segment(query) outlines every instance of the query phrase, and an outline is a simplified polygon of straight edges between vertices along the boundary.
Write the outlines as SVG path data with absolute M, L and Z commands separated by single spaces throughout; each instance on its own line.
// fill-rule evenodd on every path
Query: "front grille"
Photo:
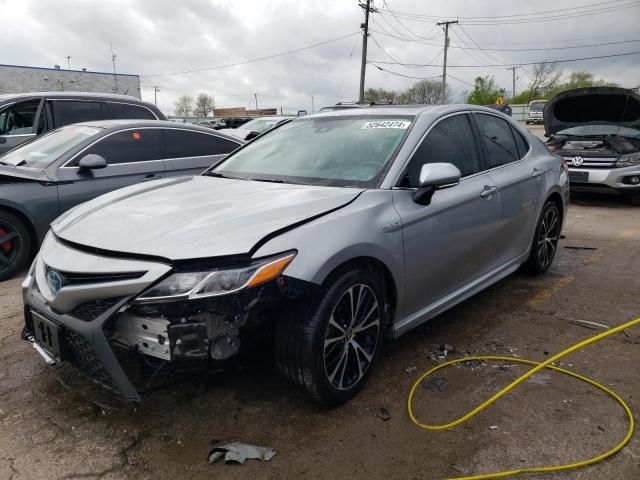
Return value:
M 608 169 L 615 168 L 617 158 L 613 157 L 583 157 L 583 163 L 579 166 L 575 166 L 572 162 L 575 157 L 564 157 L 564 160 L 568 163 L 571 168 L 599 168 Z
M 143 276 L 147 272 L 129 272 L 107 273 L 85 273 L 69 272 L 56 270 L 46 265 L 46 271 L 48 272 L 54 270 L 63 278 L 63 286 L 86 284 L 112 282 L 124 281 L 128 280 L 137 279 Z
M 101 299 L 83 303 L 75 307 L 69 314 L 69 315 L 86 322 L 92 321 L 105 312 L 117 304 L 123 298 L 119 298 Z
M 66 343 L 71 353 L 71 363 L 93 381 L 101 385 L 114 391 L 117 391 L 117 388 L 111 377 L 104 368 L 102 363 L 97 357 L 91 344 L 82 336 L 66 328 L 65 333 Z

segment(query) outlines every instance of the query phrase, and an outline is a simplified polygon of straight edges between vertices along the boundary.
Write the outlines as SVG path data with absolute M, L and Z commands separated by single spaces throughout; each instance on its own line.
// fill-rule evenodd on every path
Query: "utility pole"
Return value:
M 314 97 L 312 94 L 311 98 L 312 112 L 313 113 L 315 113 L 314 101 Z
M 435 25 L 443 27 L 445 33 L 444 54 L 443 70 L 442 79 L 442 104 L 446 103 L 445 102 L 446 92 L 446 79 L 447 57 L 447 53 L 449 45 L 449 26 L 453 24 L 458 24 L 458 20 L 454 21 L 449 21 L 439 22 Z
M 154 86 L 154 103 L 157 107 L 157 94 L 160 90 L 159 91 L 159 86 Z
M 371 6 L 371 0 L 366 0 L 366 4 L 362 3 L 359 3 L 359 6 L 364 9 L 365 13 L 365 22 L 360 24 L 363 31 L 362 57 L 361 64 L 360 82 L 359 91 L 359 103 L 364 103 L 365 75 L 366 71 L 367 53 L 367 48 L 369 20 L 369 13 L 374 10 Z
M 70 65 L 70 60 L 71 56 L 67 56 L 66 59 L 67 57 L 68 65 L 68 70 L 71 70 Z
M 254 93 L 255 103 L 255 107 L 257 111 L 258 109 L 258 100 L 257 93 Z
M 514 66 L 506 69 L 507 70 L 511 70 L 513 74 L 512 87 L 512 101 L 514 97 L 515 99 L 516 93 L 516 70 L 522 66 Z
M 111 52 L 113 68 L 114 75 L 115 91 L 114 93 L 117 93 L 118 91 L 117 72 L 116 71 L 116 54 L 113 53 L 113 47 L 111 43 L 110 48 L 111 46 Z

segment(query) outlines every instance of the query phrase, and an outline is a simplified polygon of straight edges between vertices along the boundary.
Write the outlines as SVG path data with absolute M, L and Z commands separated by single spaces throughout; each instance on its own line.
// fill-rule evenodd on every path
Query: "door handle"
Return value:
M 143 183 L 145 181 L 150 181 L 150 180 L 162 178 L 161 176 L 154 174 L 148 174 L 142 179 Z
M 497 192 L 497 187 L 495 186 L 491 186 L 485 185 L 483 190 L 480 195 L 482 197 L 489 197 L 493 195 L 493 194 Z
M 534 168 L 532 172 L 531 177 L 536 178 L 541 176 L 543 172 L 541 169 L 535 168 Z

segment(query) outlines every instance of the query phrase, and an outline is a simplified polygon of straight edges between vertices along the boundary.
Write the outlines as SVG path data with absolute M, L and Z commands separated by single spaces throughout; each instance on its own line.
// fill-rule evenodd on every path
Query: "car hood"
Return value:
M 344 206 L 352 201 L 361 193 L 362 189 L 306 186 L 197 176 L 158 180 L 129 187 L 104 195 L 75 208 L 56 220 L 52 225 L 55 235 L 70 242 L 98 249 L 177 260 L 247 254 L 264 238 Z
M 550 136 L 562 130 L 573 127 L 590 124 L 623 126 L 640 130 L 640 96 L 631 90 L 615 87 L 592 87 L 569 90 L 558 94 L 553 99 L 546 103 L 544 110 L 544 117 L 545 135 Z
M 0 184 L 5 183 L 12 183 L 16 181 L 26 180 L 50 182 L 51 180 L 46 174 L 44 170 L 26 168 L 10 166 L 0 165 Z

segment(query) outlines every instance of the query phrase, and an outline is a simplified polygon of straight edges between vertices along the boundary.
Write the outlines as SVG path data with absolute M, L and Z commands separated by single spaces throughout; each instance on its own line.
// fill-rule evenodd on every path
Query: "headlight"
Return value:
M 621 155 L 617 161 L 616 166 L 622 167 L 626 167 L 631 166 L 640 165 L 640 152 L 637 153 Z
M 196 299 L 230 294 L 246 288 L 257 286 L 279 277 L 295 256 L 295 253 L 288 253 L 282 256 L 259 260 L 241 268 L 186 272 L 176 272 L 152 287 L 136 299 L 141 302 L 146 302 L 164 300 Z

